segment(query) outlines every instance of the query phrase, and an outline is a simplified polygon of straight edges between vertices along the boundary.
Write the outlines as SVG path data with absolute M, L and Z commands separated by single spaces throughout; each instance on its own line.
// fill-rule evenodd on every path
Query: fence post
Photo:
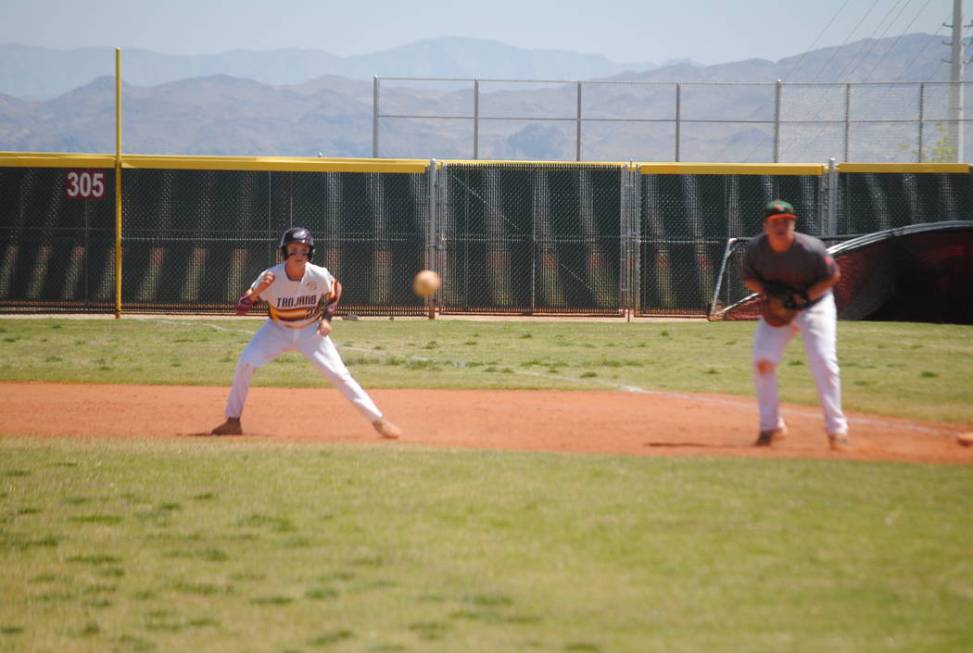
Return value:
M 479 120 L 479 80 L 474 78 L 474 130 L 473 139 L 474 137 L 473 159 L 476 160 L 479 158 L 478 153 Z
M 449 268 L 449 258 L 447 254 L 447 236 L 448 226 L 452 226 L 449 205 L 448 163 L 441 164 L 442 170 L 437 170 L 434 200 L 437 207 L 434 237 L 435 259 L 435 270 L 441 275 L 442 283 L 438 295 L 440 311 L 445 311 L 449 296 L 447 290 L 455 297 L 455 275 Z
M 423 268 L 437 271 L 434 250 L 435 236 L 437 225 L 437 215 L 438 209 L 436 201 L 437 193 L 438 176 L 437 163 L 436 159 L 431 159 L 429 163 L 429 168 L 427 173 L 428 185 L 428 214 L 426 222 L 424 250 L 424 254 L 422 264 Z
M 925 83 L 920 83 L 919 92 L 918 123 L 918 139 L 917 162 L 922 163 L 924 158 L 923 149 L 924 105 L 924 95 Z
M 674 161 L 679 162 L 680 160 L 680 141 L 681 119 L 681 84 L 677 83 L 676 85 L 675 104 L 675 146 Z
M 641 178 L 638 165 L 630 161 L 623 173 L 625 178 L 623 204 L 623 230 L 624 240 L 622 252 L 624 274 L 625 278 L 621 299 L 623 307 L 629 319 L 640 310 L 641 276 Z
M 846 82 L 845 89 L 845 108 L 844 131 L 844 148 L 843 161 L 847 162 L 849 158 L 850 114 L 851 100 L 851 84 Z
M 828 190 L 827 205 L 827 219 L 825 223 L 825 234 L 831 236 L 837 235 L 837 219 L 838 197 L 838 172 L 835 157 L 829 158 L 828 167 L 827 186 Z
M 379 148 L 379 78 L 376 74 L 373 78 L 373 137 L 372 158 L 378 158 Z
M 428 182 L 428 211 L 424 252 L 423 268 L 434 270 L 440 275 L 440 279 L 443 279 L 443 271 L 439 269 L 435 246 L 438 223 L 438 207 L 437 202 L 438 192 L 438 171 L 436 158 L 429 161 Z M 436 293 L 425 301 L 429 319 L 435 319 L 437 300 L 442 294 L 441 284 Z
M 581 161 L 582 151 L 581 139 L 582 135 L 582 82 L 577 80 L 577 103 L 576 126 L 576 161 Z
M 773 162 L 778 163 L 780 159 L 780 127 L 781 101 L 782 81 L 778 79 L 775 85 L 774 122 L 773 155 Z
M 620 170 L 620 207 L 618 228 L 619 232 L 619 274 L 618 281 L 619 307 L 628 318 L 630 304 L 628 300 L 630 259 L 631 252 L 630 245 L 629 213 L 630 199 L 630 178 L 631 162 Z
M 122 311 L 122 294 L 123 290 L 122 277 L 123 256 L 122 251 L 122 238 L 123 220 L 122 165 L 121 159 L 122 145 L 122 91 L 121 68 L 121 48 L 115 48 L 115 159 L 114 163 L 115 183 L 115 243 L 114 260 L 115 282 L 115 302 L 114 313 L 115 319 L 120 319 Z

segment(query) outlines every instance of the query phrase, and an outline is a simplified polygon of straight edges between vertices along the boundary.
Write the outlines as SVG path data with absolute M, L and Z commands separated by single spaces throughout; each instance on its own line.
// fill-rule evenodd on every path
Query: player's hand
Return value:
M 236 314 L 239 316 L 243 316 L 247 314 L 252 307 L 254 302 L 249 293 L 246 293 L 240 297 L 236 305 Z
M 261 278 L 257 286 L 253 290 L 253 294 L 258 295 L 272 285 L 275 280 L 275 276 L 273 272 L 267 271 Z
M 784 307 L 790 310 L 801 310 L 808 307 L 810 304 L 810 299 L 807 292 L 803 290 L 792 290 L 782 300 Z
M 331 323 L 323 319 L 319 324 L 317 330 L 318 334 L 323 337 L 327 337 L 332 331 L 332 327 Z

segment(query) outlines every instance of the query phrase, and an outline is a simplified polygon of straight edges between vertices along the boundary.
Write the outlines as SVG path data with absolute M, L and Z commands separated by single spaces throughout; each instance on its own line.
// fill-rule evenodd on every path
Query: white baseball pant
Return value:
M 269 319 L 254 335 L 239 357 L 234 374 L 233 381 L 225 412 L 228 418 L 240 418 L 252 378 L 257 369 L 288 351 L 299 351 L 312 363 L 322 376 L 326 378 L 371 422 L 381 419 L 383 415 L 368 395 L 348 371 L 330 337 L 323 337 L 317 333 L 317 323 L 298 329 L 281 326 Z
M 816 385 L 824 416 L 826 432 L 830 435 L 846 434 L 848 430 L 847 421 L 841 407 L 841 391 L 836 349 L 837 318 L 833 294 L 829 291 L 816 305 L 799 312 L 791 324 L 781 327 L 774 327 L 759 319 L 753 342 L 752 357 L 761 431 L 772 430 L 780 427 L 783 423 L 779 413 L 779 394 L 777 369 L 787 345 L 796 334 L 800 331 L 807 360 Z

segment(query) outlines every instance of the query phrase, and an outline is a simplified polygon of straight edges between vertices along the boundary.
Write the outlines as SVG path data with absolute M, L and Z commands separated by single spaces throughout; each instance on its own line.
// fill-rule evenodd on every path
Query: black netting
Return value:
M 442 273 L 444 285 L 436 301 L 443 312 L 547 313 L 619 315 L 632 308 L 637 314 L 702 315 L 714 299 L 717 310 L 747 296 L 739 280 L 739 251 L 732 253 L 720 277 L 726 240 L 759 234 L 764 205 L 776 196 L 791 201 L 799 215 L 798 229 L 832 244 L 863 233 L 948 219 L 969 220 L 973 197 L 969 174 L 846 173 L 838 174 L 836 215 L 828 217 L 827 177 L 782 175 L 638 174 L 621 165 L 526 163 L 449 163 L 440 169 L 437 186 L 430 187 L 431 174 L 160 170 L 128 169 L 124 172 L 123 311 L 230 312 L 241 291 L 276 260 L 280 233 L 295 225 L 308 227 L 316 238 L 315 262 L 327 266 L 345 286 L 342 310 L 364 314 L 424 314 L 425 304 L 412 293 L 411 280 L 417 270 L 430 266 Z M 114 171 L 0 167 L 0 311 L 110 311 L 114 310 Z M 872 283 L 858 295 L 880 302 L 885 275 L 870 258 L 858 283 Z M 98 197 L 71 198 L 70 175 L 99 175 Z
M 315 237 L 314 263 L 328 267 L 344 287 L 341 311 L 365 314 L 421 314 L 424 305 L 411 291 L 411 277 L 424 266 L 425 241 L 428 227 L 428 183 L 425 174 L 335 173 L 294 172 L 137 170 L 125 172 L 124 282 L 123 303 L 127 311 L 229 312 L 241 292 L 266 268 L 277 262 L 280 235 L 292 226 L 306 226 Z
M 919 233 L 891 233 L 886 237 L 839 254 L 837 258 L 842 270 L 842 279 L 835 291 L 839 317 L 846 319 L 869 319 L 973 324 L 973 223 L 967 228 L 955 228 L 955 222 L 951 229 Z
M 103 312 L 114 310 L 114 263 L 114 173 L 110 170 L 75 170 L 44 168 L 0 168 L 0 311 L 39 311 Z M 87 199 L 69 196 L 68 176 L 72 173 L 85 179 Z M 96 177 L 101 186 L 94 193 L 89 182 Z
M 772 199 L 782 198 L 792 203 L 799 216 L 799 230 L 816 235 L 821 232 L 822 177 L 812 176 L 727 175 L 682 174 L 678 175 L 643 175 L 641 179 L 641 226 L 639 290 L 637 312 L 641 314 L 704 314 L 714 294 L 726 242 L 730 238 L 756 235 L 761 232 L 764 208 Z
M 126 311 L 228 312 L 242 292 L 261 271 L 275 262 L 274 240 L 279 237 L 270 212 L 271 173 L 235 171 L 127 170 L 123 178 L 124 208 L 123 256 L 123 306 Z
M 446 205 L 440 220 L 443 286 L 442 300 L 444 312 L 567 313 L 620 314 L 625 307 L 620 289 L 621 231 L 621 167 L 601 167 L 545 165 L 450 165 L 444 167 Z
M 903 226 L 948 220 L 969 220 L 973 215 L 969 208 L 973 205 L 973 189 L 970 175 L 962 173 L 850 173 L 838 175 L 837 234 L 864 234 Z

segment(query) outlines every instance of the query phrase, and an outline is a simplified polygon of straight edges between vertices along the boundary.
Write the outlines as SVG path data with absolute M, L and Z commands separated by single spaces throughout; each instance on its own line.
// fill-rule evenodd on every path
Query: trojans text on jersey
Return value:
M 313 305 L 317 303 L 318 299 L 317 295 L 304 295 L 306 296 L 292 297 L 277 297 L 277 309 L 288 309 L 300 307 L 305 307 Z
M 269 315 L 274 321 L 287 326 L 300 327 L 317 320 L 320 315 L 319 297 L 315 295 L 306 295 L 295 297 L 278 297 L 276 306 L 268 305 Z

